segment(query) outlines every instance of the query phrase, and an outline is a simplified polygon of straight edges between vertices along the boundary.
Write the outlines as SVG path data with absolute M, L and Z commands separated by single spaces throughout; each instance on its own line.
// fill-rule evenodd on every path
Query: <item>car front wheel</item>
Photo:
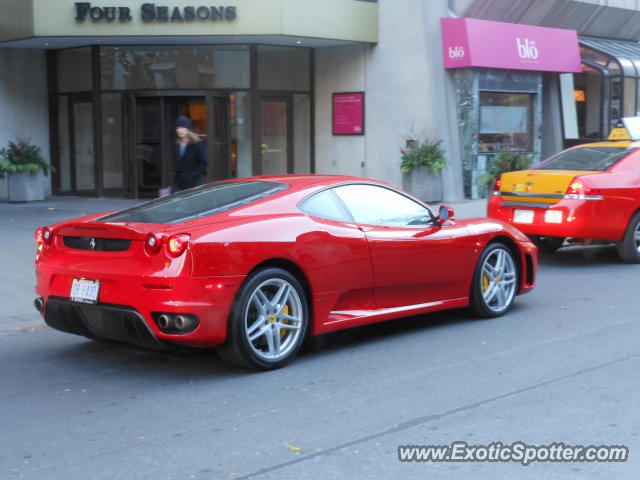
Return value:
M 247 279 L 241 288 L 232 307 L 229 320 L 227 342 L 217 350 L 226 362 L 242 367 L 263 370 L 275 369 L 283 366 L 299 352 L 309 327 L 309 310 L 305 291 L 297 278 L 287 271 L 279 268 L 267 268 L 256 272 Z
M 518 268 L 511 250 L 505 245 L 501 243 L 492 243 L 484 250 L 476 266 L 471 291 L 471 308 L 473 312 L 480 316 L 487 318 L 500 316 L 506 312 L 512 304 L 518 287 Z

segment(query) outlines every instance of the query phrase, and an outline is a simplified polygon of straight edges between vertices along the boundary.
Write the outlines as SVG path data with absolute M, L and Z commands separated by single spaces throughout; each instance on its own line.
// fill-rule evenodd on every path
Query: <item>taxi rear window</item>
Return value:
M 619 161 L 634 151 L 634 148 L 623 149 L 616 147 L 585 147 L 564 152 L 532 168 L 538 169 L 551 170 L 574 170 L 597 171 L 605 171 Z

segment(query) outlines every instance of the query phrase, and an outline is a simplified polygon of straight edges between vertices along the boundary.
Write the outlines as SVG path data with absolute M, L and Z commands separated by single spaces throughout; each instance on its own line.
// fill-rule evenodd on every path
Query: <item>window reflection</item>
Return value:
M 300 209 L 309 215 L 318 217 L 346 222 L 352 221 L 344 210 L 344 208 L 331 190 L 326 190 L 316 194 L 306 200 L 301 204 Z
M 427 208 L 405 196 L 386 188 L 372 185 L 348 185 L 334 188 L 335 192 L 343 201 L 357 223 L 374 225 L 391 226 L 423 226 L 432 224 L 432 218 Z
M 478 148 L 479 152 L 491 152 L 512 151 L 533 152 L 533 110 L 534 94 L 480 92 L 480 132 Z
M 100 50 L 100 55 L 102 78 L 102 88 L 106 90 L 147 89 L 173 89 L 248 88 L 250 82 L 249 67 L 250 63 L 248 47 L 243 45 L 225 45 L 220 46 L 203 47 L 199 46 L 186 48 L 174 47 L 105 47 Z

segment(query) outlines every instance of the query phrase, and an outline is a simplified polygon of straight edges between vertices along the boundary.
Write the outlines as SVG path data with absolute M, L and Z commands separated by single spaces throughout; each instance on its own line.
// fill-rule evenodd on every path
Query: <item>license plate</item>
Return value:
M 93 304 L 97 303 L 99 291 L 100 283 L 99 281 L 95 281 L 84 279 L 73 279 L 71 288 L 70 297 L 71 300 L 76 302 Z
M 525 223 L 529 224 L 533 223 L 534 215 L 534 210 L 514 209 L 514 215 L 513 219 L 514 223 Z
M 547 210 L 545 213 L 545 222 L 548 223 L 562 223 L 562 211 L 558 210 Z

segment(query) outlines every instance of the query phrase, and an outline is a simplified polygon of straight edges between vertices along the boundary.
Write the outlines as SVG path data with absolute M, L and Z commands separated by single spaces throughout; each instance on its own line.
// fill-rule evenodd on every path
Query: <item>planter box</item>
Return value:
M 413 170 L 408 174 L 403 174 L 403 188 L 420 199 L 426 202 L 441 202 L 443 198 L 443 188 L 441 175 L 431 175 L 426 168 L 418 168 Z
M 16 173 L 8 173 L 8 196 L 9 202 L 19 202 L 40 201 L 44 201 L 44 188 L 42 179 L 40 174 L 33 175 L 28 172 L 20 172 Z

